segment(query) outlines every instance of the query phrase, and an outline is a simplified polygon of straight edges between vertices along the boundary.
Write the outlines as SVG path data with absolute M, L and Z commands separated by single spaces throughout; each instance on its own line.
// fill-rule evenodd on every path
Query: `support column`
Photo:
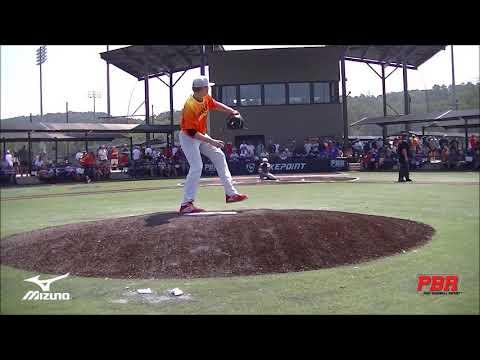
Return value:
M 130 158 L 133 162 L 133 139 L 131 135 L 130 140 Z
M 145 124 L 148 125 L 149 125 L 150 121 L 150 116 L 149 111 L 150 113 L 149 104 L 149 81 L 148 74 L 146 74 L 144 79 L 145 87 Z M 149 141 L 150 139 L 150 133 L 147 132 L 146 135 L 146 141 Z
M 169 83 L 170 99 L 170 124 L 173 128 L 174 122 L 174 114 L 173 95 L 173 86 L 174 88 L 173 81 L 173 73 L 170 73 Z M 173 132 L 170 132 L 168 137 L 167 135 L 167 146 L 170 146 L 170 140 L 173 145 Z
M 85 151 L 88 152 L 88 142 L 87 138 L 88 134 L 86 131 L 85 135 L 85 139 L 86 137 L 85 142 Z
M 387 110 L 386 91 L 386 87 L 385 68 L 385 64 L 383 64 L 381 65 L 382 73 L 382 78 L 381 76 L 382 82 L 382 90 L 383 108 L 383 115 L 386 116 L 387 116 Z
M 58 141 L 56 137 L 55 140 L 55 164 L 58 164 Z
M 382 136 L 384 141 L 386 140 L 388 135 L 387 132 L 387 125 L 383 125 L 382 128 Z
M 203 76 L 205 76 L 205 65 L 206 61 L 205 56 L 205 45 L 201 45 L 200 47 L 201 61 L 201 65 L 200 69 L 202 77 Z
M 3 147 L 3 151 L 2 155 L 3 153 L 3 158 L 5 158 L 6 152 L 6 139 L 4 138 L 2 138 Z
M 465 139 L 465 152 L 468 148 L 468 123 L 467 119 L 464 119 L 464 123 Z
M 107 111 L 108 117 L 111 117 L 110 98 L 110 81 L 109 62 L 109 47 L 107 44 Z
M 347 99 L 345 69 L 345 61 L 344 56 L 342 56 L 340 62 L 341 67 L 342 89 L 342 113 L 343 117 L 344 133 L 344 143 L 348 143 L 348 116 Z
M 453 109 L 458 110 L 458 104 L 456 94 L 455 76 L 454 63 L 454 56 L 453 45 L 451 45 L 451 59 L 452 77 L 452 83 L 453 101 Z
M 408 90 L 407 68 L 406 65 L 405 60 L 403 63 L 403 76 L 404 96 L 404 115 L 408 115 L 410 112 L 410 104 Z M 409 132 L 411 128 L 410 124 L 405 124 L 405 130 Z
M 28 132 L 28 165 L 29 173 L 31 176 L 32 168 L 32 162 L 31 145 L 31 134 L 32 133 Z

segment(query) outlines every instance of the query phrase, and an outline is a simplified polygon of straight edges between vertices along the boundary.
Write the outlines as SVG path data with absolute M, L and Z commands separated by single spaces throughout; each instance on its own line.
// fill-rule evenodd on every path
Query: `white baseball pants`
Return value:
M 190 167 L 184 186 L 184 195 L 182 205 L 188 202 L 193 202 L 195 199 L 203 167 L 201 155 L 202 154 L 211 160 L 223 185 L 227 195 L 233 195 L 238 193 L 232 183 L 232 178 L 226 160 L 225 156 L 222 150 L 192 137 L 180 130 L 179 138 L 182 149 L 185 155 Z

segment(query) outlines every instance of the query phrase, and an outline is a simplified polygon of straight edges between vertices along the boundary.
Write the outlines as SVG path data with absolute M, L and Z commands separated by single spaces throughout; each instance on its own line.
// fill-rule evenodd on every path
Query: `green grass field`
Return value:
M 363 182 L 342 183 L 298 184 L 267 186 L 238 186 L 239 190 L 248 194 L 250 199 L 243 203 L 225 205 L 222 187 L 200 187 L 197 203 L 210 210 L 263 208 L 280 209 L 321 209 L 363 213 L 415 220 L 431 225 L 436 231 L 432 240 L 425 246 L 414 251 L 361 264 L 306 272 L 243 277 L 157 280 L 148 279 L 128 280 L 69 277 L 51 286 L 54 291 L 70 292 L 72 300 L 63 302 L 49 301 L 21 301 L 24 294 L 37 286 L 22 280 L 38 274 L 1 265 L 1 314 L 479 314 L 479 173 L 412 173 L 415 180 L 434 184 L 395 184 L 396 173 L 351 173 Z M 152 180 L 146 181 L 64 185 L 33 186 L 1 189 L 1 238 L 25 231 L 69 223 L 176 210 L 183 189 L 165 189 L 179 180 Z M 416 292 L 417 274 L 458 274 L 460 295 L 428 296 Z M 178 287 L 191 295 L 191 299 L 181 300 L 177 299 L 152 303 L 125 296 L 127 286 L 131 289 L 148 287 L 162 295 L 167 289 Z M 159 187 L 155 190 L 95 194 L 96 191 L 133 188 L 138 189 Z M 48 198 L 8 200 L 19 195 L 65 194 Z M 92 195 L 72 196 L 73 192 L 92 191 Z M 119 299 L 128 299 L 128 303 L 112 303 Z M 44 274 L 41 279 L 53 277 Z

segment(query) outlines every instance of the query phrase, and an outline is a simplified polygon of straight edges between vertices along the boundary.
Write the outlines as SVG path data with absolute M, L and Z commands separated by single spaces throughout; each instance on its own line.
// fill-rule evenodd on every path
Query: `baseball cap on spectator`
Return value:
M 215 83 L 210 83 L 207 77 L 203 76 L 200 77 L 195 79 L 194 78 L 192 85 L 193 88 L 199 88 L 211 86 L 215 85 Z

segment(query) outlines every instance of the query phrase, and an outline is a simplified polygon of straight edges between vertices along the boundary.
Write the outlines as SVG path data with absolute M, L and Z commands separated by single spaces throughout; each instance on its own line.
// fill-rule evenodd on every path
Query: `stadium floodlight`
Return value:
M 40 75 L 40 112 L 41 118 L 43 121 L 43 103 L 42 72 L 42 64 L 46 62 L 47 58 L 47 49 L 45 45 L 41 45 L 36 51 L 36 63 L 39 67 Z

